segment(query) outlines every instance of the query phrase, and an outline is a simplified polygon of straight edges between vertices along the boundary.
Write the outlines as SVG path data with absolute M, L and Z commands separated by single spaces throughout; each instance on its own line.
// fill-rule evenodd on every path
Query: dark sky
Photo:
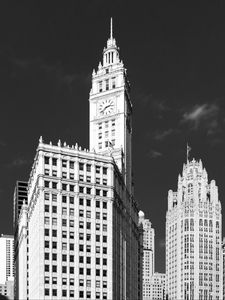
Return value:
M 102 51 L 109 36 L 110 16 L 114 21 L 114 35 L 121 50 L 121 56 L 126 66 L 131 84 L 134 119 L 133 124 L 133 146 L 135 185 L 135 195 L 147 217 L 151 220 L 156 234 L 156 271 L 164 271 L 165 216 L 167 207 L 167 194 L 169 189 L 176 189 L 178 176 L 186 159 L 186 141 L 192 146 L 191 157 L 201 158 L 211 179 L 215 179 L 218 183 L 220 199 L 223 205 L 225 193 L 225 143 L 224 139 L 225 127 L 225 1 L 94 1 L 75 1 L 29 1 L 0 3 L 0 99 L 1 103 L 0 116 L 0 233 L 12 233 L 13 195 L 15 180 L 28 180 L 40 134 L 48 142 L 57 143 L 59 138 L 71 145 L 77 142 L 83 147 L 88 147 L 88 100 L 91 83 L 91 73 L 102 58 Z

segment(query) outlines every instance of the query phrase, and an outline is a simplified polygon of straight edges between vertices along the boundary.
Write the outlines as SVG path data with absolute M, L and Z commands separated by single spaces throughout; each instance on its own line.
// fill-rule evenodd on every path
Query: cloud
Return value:
M 208 135 L 211 135 L 217 132 L 219 128 L 219 113 L 220 109 L 218 105 L 219 104 L 214 103 L 210 104 L 205 103 L 201 105 L 196 105 L 183 114 L 181 122 L 190 125 L 192 130 L 198 130 L 200 127 L 206 129 Z
M 150 158 L 155 159 L 161 157 L 163 154 L 161 152 L 154 150 L 150 150 L 149 154 L 148 154 Z
M 26 165 L 32 163 L 30 162 L 32 161 L 21 158 L 17 158 L 15 159 L 6 165 L 9 168 L 19 168 Z
M 171 128 L 169 129 L 160 131 L 156 131 L 153 138 L 158 141 L 162 141 L 168 137 L 169 136 L 173 134 L 175 134 L 179 132 L 177 129 L 173 129 Z
M 0 140 L 0 147 L 5 147 L 7 145 L 6 142 L 5 142 L 2 140 Z
M 166 243 L 165 242 L 165 238 L 161 238 L 160 240 L 159 238 L 158 244 L 160 248 L 165 248 Z

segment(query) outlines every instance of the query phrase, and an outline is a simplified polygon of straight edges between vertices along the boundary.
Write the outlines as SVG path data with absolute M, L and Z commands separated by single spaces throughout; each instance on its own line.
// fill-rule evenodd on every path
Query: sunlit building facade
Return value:
M 18 258 L 22 261 L 19 265 L 22 271 L 27 273 L 27 278 L 19 284 L 19 300 L 24 298 L 26 290 L 28 299 L 116 299 L 142 299 L 142 275 L 140 271 L 140 231 L 138 225 L 138 207 L 133 195 L 131 148 L 132 132 L 132 107 L 126 70 L 119 56 L 119 49 L 113 36 L 111 23 L 111 30 L 107 45 L 103 52 L 103 62 L 99 64 L 97 71 L 93 71 L 91 88 L 89 101 L 90 105 L 90 137 L 89 150 L 80 148 L 77 144 L 70 146 L 60 141 L 55 145 L 46 142 L 40 138 L 28 185 L 28 204 L 22 206 L 19 222 L 20 247 Z M 22 231 L 27 221 L 27 231 Z M 26 249 L 29 239 L 29 247 L 26 254 Z
M 169 300 L 175 299 L 194 300 L 217 300 L 222 299 L 222 260 L 221 241 L 222 227 L 221 204 L 218 198 L 218 189 L 214 180 L 208 183 L 208 175 L 201 162 L 193 159 L 184 165 L 182 175 L 178 177 L 178 187 L 176 192 L 170 190 L 168 194 L 168 210 L 166 216 L 166 293 Z

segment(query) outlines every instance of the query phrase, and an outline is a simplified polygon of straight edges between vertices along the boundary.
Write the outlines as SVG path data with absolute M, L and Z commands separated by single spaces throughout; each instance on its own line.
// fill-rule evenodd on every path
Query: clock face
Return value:
M 99 113 L 102 115 L 110 115 L 114 110 L 114 103 L 113 99 L 107 99 L 102 101 L 101 101 L 99 105 Z

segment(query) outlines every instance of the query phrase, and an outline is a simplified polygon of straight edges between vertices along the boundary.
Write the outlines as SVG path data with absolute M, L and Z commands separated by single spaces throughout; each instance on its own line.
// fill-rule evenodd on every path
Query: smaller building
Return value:
M 4 235 L 2 234 L 0 238 L 0 294 L 1 294 L 8 297 L 9 299 L 13 299 L 14 297 L 14 259 L 13 261 L 14 255 L 14 239 L 12 235 Z
M 13 300 L 14 298 L 14 278 L 9 278 L 8 281 L 5 282 L 5 284 L 0 284 L 0 294 L 7 297 L 9 300 Z
M 225 300 L 225 237 L 223 238 L 222 247 L 222 253 L 223 269 L 223 300 Z

